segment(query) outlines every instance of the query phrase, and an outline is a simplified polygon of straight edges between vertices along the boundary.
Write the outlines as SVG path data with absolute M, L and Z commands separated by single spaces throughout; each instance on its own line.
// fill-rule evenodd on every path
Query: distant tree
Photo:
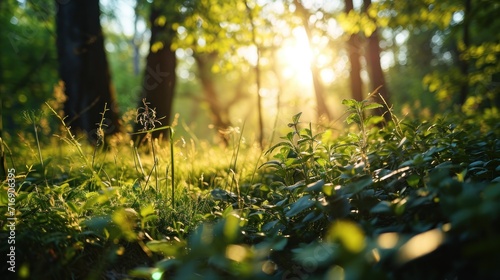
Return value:
M 379 88 L 378 92 L 388 103 L 390 97 L 389 90 L 385 80 L 384 73 L 381 66 L 380 56 L 381 50 L 379 44 L 378 28 L 375 28 L 367 38 L 367 47 L 365 55 L 372 88 L 372 89 Z M 372 3 L 371 0 L 363 0 L 363 9 L 366 14 L 369 15 L 368 11 Z M 387 120 L 391 119 L 389 114 L 384 114 L 385 119 Z M 378 113 L 380 115 L 384 113 L 385 109 L 380 109 Z M 376 21 L 372 17 L 371 20 Z
M 169 126 L 174 96 L 176 81 L 176 73 L 175 73 L 177 62 L 175 52 L 172 48 L 172 43 L 176 35 L 175 31 L 172 27 L 172 19 L 167 19 L 162 10 L 162 6 L 152 3 L 149 21 L 151 33 L 149 53 L 146 60 L 146 66 L 141 91 L 141 99 L 139 107 L 142 107 L 142 99 L 149 103 L 152 109 L 154 109 L 162 127 Z M 157 130 L 151 135 L 155 138 L 164 137 L 168 134 L 168 130 Z M 138 131 L 144 128 L 138 123 L 136 127 Z
M 263 146 L 264 136 L 264 124 L 262 102 L 262 97 L 259 93 L 263 83 L 262 64 L 260 60 L 264 51 L 273 40 L 265 40 L 266 36 L 264 32 L 270 30 L 261 13 L 263 7 L 253 0 L 210 0 L 208 1 L 197 1 L 195 11 L 183 24 L 183 37 L 176 43 L 181 47 L 193 50 L 198 72 L 197 75 L 200 80 L 203 91 L 205 97 L 203 101 L 207 102 L 213 123 L 217 128 L 223 130 L 230 126 L 229 115 L 230 107 L 239 102 L 246 94 L 237 86 L 234 96 L 230 97 L 217 92 L 214 79 L 221 74 L 230 72 L 235 66 L 242 67 L 248 66 L 252 69 L 251 73 L 252 77 L 251 81 L 255 84 L 256 110 L 258 133 L 258 142 Z M 247 60 L 237 53 L 243 48 L 255 51 L 253 59 Z M 226 142 L 225 136 L 221 134 L 222 140 Z M 245 82 L 238 82 L 239 86 Z M 227 78 L 224 83 L 229 83 Z M 250 80 L 246 76 L 244 80 Z
M 364 56 L 370 81 L 370 90 L 374 90 L 378 88 L 378 92 L 388 103 L 390 97 L 388 87 L 386 83 L 383 70 L 381 66 L 381 49 L 379 43 L 378 30 L 380 23 L 376 16 L 378 11 L 372 7 L 372 0 L 363 0 L 362 11 L 355 11 L 351 0 L 345 0 L 345 13 L 340 15 L 339 20 L 345 32 L 349 37 L 347 46 L 351 67 L 350 80 L 353 98 L 363 100 L 360 87 L 361 81 L 357 68 L 360 67 L 359 62 L 359 49 L 360 45 L 356 35 L 363 34 L 363 41 L 365 48 Z M 386 120 L 390 119 L 390 114 L 384 114 L 386 109 L 381 109 L 377 110 L 377 115 L 383 115 Z M 379 100 L 378 94 L 374 97 Z
M 347 49 L 350 65 L 350 70 L 349 74 L 351 93 L 352 98 L 359 101 L 363 100 L 363 95 L 362 91 L 363 83 L 361 77 L 361 63 L 360 61 L 362 49 L 361 44 L 361 39 L 358 33 L 353 33 L 348 35 L 349 37 L 347 44 Z M 345 13 L 349 14 L 352 11 L 354 11 L 353 2 L 352 0 L 345 0 Z
M 46 100 L 52 97 L 54 85 L 59 81 L 58 66 L 56 55 L 55 32 L 55 3 L 50 1 L 0 1 L 0 47 L 0 94 L 3 104 L 2 112 L 4 116 L 4 140 L 8 140 L 7 135 L 17 135 L 20 127 L 26 123 L 21 112 L 27 109 L 40 109 Z M 50 45 L 46 42 L 55 42 Z
M 76 0 L 72 1 L 56 1 L 57 5 L 56 25 L 57 29 L 57 49 L 59 64 L 59 74 L 65 85 L 65 92 L 67 99 L 64 105 L 64 111 L 67 123 L 75 131 L 84 131 L 91 139 L 95 137 L 96 125 L 99 123 L 106 104 L 108 110 L 105 114 L 106 123 L 105 132 L 111 134 L 118 132 L 121 128 L 109 67 L 104 48 L 104 38 L 100 22 L 100 9 L 98 0 Z
M 469 76 L 468 78 L 469 70 L 469 61 L 461 57 L 459 60 L 459 67 L 464 81 L 461 83 L 460 92 L 458 100 L 458 104 L 461 106 L 466 102 L 469 90 Z M 464 19 L 462 29 L 462 41 L 464 50 L 470 48 L 470 16 L 472 5 L 471 0 L 464 0 L 464 9 L 463 11 L 464 15 Z
M 326 118 L 327 120 L 331 120 L 331 114 L 329 110 L 326 102 L 324 86 L 323 86 L 320 75 L 320 71 L 314 61 L 311 61 L 310 67 L 314 89 L 316 100 L 317 112 L 318 118 Z M 303 26 L 308 38 L 310 44 L 312 40 L 312 27 L 310 26 L 309 19 L 311 15 L 307 9 L 302 4 L 301 0 L 294 0 L 293 2 L 296 7 L 296 13 L 300 18 Z
M 242 94 L 236 94 L 228 102 L 224 103 L 220 100 L 221 94 L 217 89 L 214 74 L 212 70 L 213 67 L 218 58 L 218 54 L 215 52 L 199 54 L 194 53 L 193 56 L 196 62 L 197 68 L 197 75 L 201 83 L 203 93 L 204 97 L 202 101 L 207 102 L 209 109 L 211 118 L 215 127 L 221 132 L 228 129 L 231 125 L 229 113 L 230 107 L 241 99 Z M 224 145 L 228 145 L 228 137 L 223 133 L 219 133 L 219 136 Z
M 195 1 L 190 1 L 174 0 L 165 2 L 156 0 L 150 4 L 149 25 L 151 32 L 149 52 L 146 61 L 144 76 L 141 89 L 140 99 L 138 107 L 143 107 L 143 99 L 155 110 L 159 123 L 159 128 L 169 126 L 171 118 L 175 89 L 177 81 L 176 73 L 177 61 L 175 53 L 178 46 L 173 44 L 178 40 L 177 29 L 193 11 L 195 6 Z M 170 130 L 157 130 L 152 133 L 153 138 L 165 138 L 168 134 Z M 135 130 L 140 130 L 144 128 L 138 123 Z M 141 133 L 138 138 L 142 138 Z
M 373 11 L 379 11 L 378 15 L 388 18 L 386 25 L 394 30 L 406 30 L 410 34 L 407 41 L 408 55 L 408 61 L 417 62 L 418 72 L 425 72 L 423 83 L 429 91 L 435 93 L 436 99 L 447 106 L 440 106 L 446 108 L 456 105 L 466 111 L 475 110 L 480 106 L 489 107 L 500 103 L 500 89 L 499 85 L 500 69 L 500 52 L 498 46 L 500 40 L 498 34 L 500 23 L 497 19 L 500 9 L 500 5 L 493 4 L 494 1 L 484 1 L 480 3 L 468 0 L 454 0 L 429 2 L 424 0 L 404 1 L 385 0 L 372 3 L 372 7 L 378 7 Z M 415 37 L 421 39 L 427 37 L 426 41 L 415 45 Z M 431 58 L 422 56 L 423 48 Z

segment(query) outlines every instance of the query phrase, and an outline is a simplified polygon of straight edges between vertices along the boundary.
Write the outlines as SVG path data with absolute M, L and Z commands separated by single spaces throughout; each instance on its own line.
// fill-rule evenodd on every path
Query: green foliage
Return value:
M 155 272 L 186 280 L 201 274 L 211 279 L 223 279 L 228 277 L 281 279 L 289 277 L 311 277 L 315 279 L 412 279 L 416 278 L 435 279 L 461 276 L 485 278 L 498 277 L 495 266 L 500 244 L 499 212 L 499 125 L 487 121 L 477 127 L 478 118 L 449 117 L 439 118 L 432 122 L 406 121 L 390 123 L 383 129 L 373 129 L 363 116 L 365 112 L 381 105 L 347 100 L 348 114 L 346 121 L 357 124 L 358 132 L 364 130 L 367 135 L 363 137 L 342 136 L 327 144 L 320 143 L 320 134 L 314 134 L 310 127 L 301 129 L 300 114 L 293 116 L 289 126 L 290 132 L 267 152 L 275 157 L 260 167 L 265 179 L 258 184 L 246 186 L 242 191 L 250 202 L 237 209 L 230 206 L 220 214 L 219 222 L 202 224 L 184 243 L 164 243 L 168 258 L 159 262 L 151 270 L 135 269 L 133 275 L 152 276 Z M 362 161 L 361 144 L 348 141 L 366 141 L 366 165 Z M 230 201 L 231 194 L 219 191 L 217 195 Z
M 51 97 L 54 86 L 57 82 L 57 66 L 55 44 L 48 43 L 54 41 L 55 25 L 53 21 L 55 8 L 53 2 L 35 1 L 29 1 L 21 5 L 16 1 L 9 1 L 0 2 L 0 23 L 3 27 L 0 33 L 0 49 L 2 53 L 0 60 L 0 93 L 3 104 L 2 108 L 4 131 L 21 127 L 25 124 L 21 111 L 27 108 L 38 109 L 43 102 Z M 11 116 L 8 120 L 5 116 Z
M 451 279 L 459 277 L 474 279 L 495 279 L 500 277 L 497 267 L 500 249 L 500 132 L 498 108 L 481 110 L 480 104 L 496 98 L 495 78 L 498 71 L 498 46 L 474 25 L 473 32 L 479 39 L 446 62 L 443 54 L 452 49 L 460 22 L 449 20 L 463 8 L 461 2 L 447 1 L 430 5 L 427 1 L 407 2 L 381 1 L 373 4 L 366 14 L 353 13 L 339 17 L 340 23 L 348 33 L 364 32 L 367 36 L 377 27 L 419 31 L 422 39 L 411 33 L 405 62 L 420 62 L 417 66 L 394 68 L 392 81 L 398 80 L 402 95 L 412 95 L 406 101 L 421 99 L 420 80 L 433 64 L 435 71 L 424 79 L 425 84 L 443 100 L 456 95 L 462 74 L 455 68 L 458 57 L 470 63 L 469 85 L 476 91 L 467 105 L 466 114 L 400 120 L 389 105 L 346 99 L 345 131 L 320 130 L 312 123 L 302 123 L 305 114 L 295 114 L 280 139 L 261 158 L 261 152 L 246 143 L 237 128 L 231 130 L 229 149 L 216 148 L 195 137 L 186 140 L 172 130 L 168 144 L 151 141 L 149 147 L 137 148 L 129 146 L 127 135 L 118 135 L 107 144 L 91 145 L 69 131 L 64 118 L 57 117 L 60 102 L 50 102 L 51 122 L 45 115 L 27 111 L 25 124 L 35 136 L 20 134 L 21 142 L 11 134 L 7 139 L 8 164 L 16 167 L 16 259 L 19 266 L 19 277 L 53 279 L 130 277 L 160 279 L 225 279 L 233 277 L 252 279 Z M 154 25 L 172 27 L 178 37 L 173 46 L 207 53 L 216 52 L 227 62 L 237 63 L 231 55 L 250 41 L 249 11 L 259 27 L 257 39 L 264 49 L 279 43 L 282 35 L 273 36 L 271 25 L 287 21 L 262 17 L 269 4 L 260 6 L 249 0 L 250 12 L 241 2 L 185 1 L 165 8 Z M 2 50 L 18 49 L 35 57 L 39 49 L 54 53 L 44 39 L 52 27 L 30 3 L 24 6 L 8 1 L 2 4 L 1 22 L 10 28 L 2 36 Z M 34 57 L 26 56 L 26 61 L 6 54 L 2 59 L 2 93 L 13 91 L 13 95 L 2 95 L 7 112 L 12 112 L 52 92 L 54 70 L 41 71 L 30 78 L 29 87 L 20 86 L 24 81 L 17 71 L 34 61 Z M 145 105 L 141 118 L 146 134 L 153 131 L 157 118 Z M 318 29 L 328 30 L 327 22 L 333 22 L 321 8 L 314 15 Z M 371 110 L 387 108 L 392 119 L 387 123 L 370 115 Z M 0 216 L 9 214 L 9 195 L 4 190 L 0 195 Z M 440 50 L 430 48 L 433 36 L 453 42 L 442 42 Z M 35 17 L 25 17 L 17 22 L 5 10 L 17 15 L 34 12 Z M 483 20 L 492 19 L 492 13 L 481 7 L 477 11 Z M 7 240 L 9 230 L 5 222 L 0 230 L 0 239 Z M 124 79 L 121 90 L 133 89 L 133 79 Z M 126 52 L 117 52 L 114 61 L 127 58 Z M 220 70 L 231 70 L 228 65 L 215 61 Z M 2 254 L 11 249 L 2 241 L 0 248 Z M 414 51 L 424 45 L 425 57 Z M 104 118 L 96 128 L 103 134 Z M 38 31 L 25 36 L 28 26 Z M 8 182 L 2 182 L 2 190 L 8 189 Z M 124 105 L 128 95 L 122 95 Z

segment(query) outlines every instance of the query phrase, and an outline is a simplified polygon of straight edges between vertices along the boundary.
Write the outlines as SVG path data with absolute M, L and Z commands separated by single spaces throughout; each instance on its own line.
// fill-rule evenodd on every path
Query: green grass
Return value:
M 92 279 L 133 277 L 147 279 L 226 279 L 233 276 L 242 279 L 445 279 L 458 277 L 492 279 L 499 277 L 496 262 L 500 257 L 500 131 L 497 110 L 491 110 L 468 116 L 452 114 L 425 121 L 400 119 L 390 111 L 392 122 L 380 126 L 381 118 L 369 118 L 370 110 L 382 106 L 366 101 L 346 100 L 346 130 L 341 133 L 317 129 L 298 114 L 292 117 L 287 132 L 266 152 L 242 141 L 241 132 L 235 129 L 230 136 L 231 142 L 228 148 L 216 147 L 204 141 L 172 137 L 168 142 L 151 141 L 148 146 L 134 147 L 126 135 L 116 135 L 107 139 L 107 145 L 93 145 L 68 130 L 63 119 L 46 114 L 40 119 L 29 119 L 35 134 L 20 134 L 23 143 L 7 147 L 7 163 L 16 169 L 16 271 L 19 279 Z M 61 129 L 38 135 L 44 118 L 53 118 L 61 124 Z M 0 201 L 0 213 L 9 216 L 7 191 L 8 183 L 4 181 Z M 5 222 L 0 235 L 2 254 L 10 249 L 6 241 L 9 233 Z

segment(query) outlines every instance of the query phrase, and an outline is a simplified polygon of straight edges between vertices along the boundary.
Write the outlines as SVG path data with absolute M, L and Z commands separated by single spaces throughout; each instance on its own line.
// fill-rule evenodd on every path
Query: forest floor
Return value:
M 5 274 L 12 279 L 225 279 L 232 277 L 243 279 L 499 279 L 498 261 L 500 257 L 500 127 L 497 109 L 474 115 L 451 114 L 425 121 L 414 119 L 401 120 L 391 114 L 393 120 L 380 127 L 380 118 L 365 118 L 366 114 L 379 104 L 351 101 L 347 101 L 346 131 L 318 130 L 298 115 L 292 117 L 286 133 L 269 149 L 262 151 L 255 145 L 246 142 L 237 129 L 229 134 L 229 146 L 224 148 L 193 139 L 177 139 L 167 142 L 151 141 L 139 148 L 124 143 L 125 135 L 111 137 L 106 145 L 91 145 L 71 134 L 64 127 L 56 136 L 19 134 L 20 139 L 7 150 L 7 179 L 3 181 L 0 196 L 0 210 L 5 219 L 0 236 Z

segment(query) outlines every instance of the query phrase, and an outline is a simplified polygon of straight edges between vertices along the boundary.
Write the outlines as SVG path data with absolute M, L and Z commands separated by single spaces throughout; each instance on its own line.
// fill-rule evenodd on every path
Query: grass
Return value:
M 47 133 L 38 135 L 37 124 L 44 120 L 29 118 L 35 137 L 25 136 L 25 146 L 17 145 L 10 147 L 11 161 L 16 170 L 16 261 L 19 279 L 98 279 L 104 277 L 155 279 L 226 279 L 231 276 L 246 279 L 370 279 L 442 279 L 464 275 L 474 278 L 497 278 L 494 260 L 499 258 L 500 231 L 498 227 L 500 208 L 500 128 L 497 123 L 498 112 L 494 110 L 473 116 L 450 115 L 423 122 L 419 120 L 399 120 L 386 103 L 393 121 L 380 128 L 381 118 L 368 118 L 370 110 L 382 106 L 366 101 L 346 100 L 346 131 L 335 137 L 328 131 L 318 131 L 298 114 L 292 117 L 286 134 L 264 154 L 258 147 L 243 142 L 242 129 L 235 128 L 229 132 L 230 145 L 226 148 L 216 147 L 197 139 L 176 138 L 172 125 L 168 142 L 149 141 L 147 146 L 135 147 L 126 135 L 115 135 L 107 139 L 107 145 L 95 145 L 72 133 L 52 107 L 47 108 L 61 125 L 54 137 Z M 148 124 L 142 132 L 148 134 L 154 129 L 155 116 L 150 114 L 141 119 Z M 7 216 L 6 192 L 1 192 L 0 200 L 2 214 Z M 417 244 L 435 244 L 425 250 L 407 249 Z M 9 233 L 4 225 L 0 236 L 4 241 Z M 5 241 L 0 246 L 2 252 L 9 250 Z M 34 143 L 37 153 L 29 149 Z

